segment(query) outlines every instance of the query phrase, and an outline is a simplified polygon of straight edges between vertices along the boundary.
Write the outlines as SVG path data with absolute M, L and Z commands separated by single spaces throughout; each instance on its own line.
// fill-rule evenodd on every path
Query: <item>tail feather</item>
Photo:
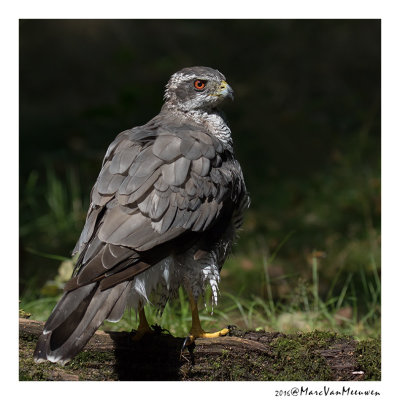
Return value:
M 132 283 L 127 281 L 105 290 L 100 290 L 99 284 L 95 283 L 77 288 L 73 291 L 65 293 L 63 297 L 54 309 L 52 314 L 47 322 L 43 333 L 40 337 L 35 350 L 34 357 L 36 362 L 47 360 L 64 364 L 73 358 L 86 344 L 104 320 L 108 318 L 111 314 L 115 317 L 122 314 L 125 307 L 127 295 L 127 287 Z
M 93 296 L 93 292 L 95 289 L 96 283 L 92 283 L 81 287 L 76 290 L 65 292 L 53 310 L 44 327 L 44 333 L 49 331 L 53 331 L 61 324 L 66 321 L 70 314 L 76 311 L 78 305 L 86 299 L 89 300 Z
M 133 281 L 130 281 L 129 283 L 124 290 L 112 309 L 111 310 L 107 318 L 107 321 L 114 322 L 118 322 L 122 317 L 126 307 L 129 294 L 132 292 L 132 285 Z

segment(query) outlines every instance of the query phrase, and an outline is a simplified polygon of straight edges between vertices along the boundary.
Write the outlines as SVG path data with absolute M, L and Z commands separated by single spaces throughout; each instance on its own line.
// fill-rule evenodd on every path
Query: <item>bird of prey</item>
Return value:
M 172 75 L 166 87 L 163 105 L 159 114 L 146 124 L 121 132 L 108 148 L 97 180 L 91 192 L 91 201 L 84 227 L 73 253 L 78 255 L 72 278 L 66 283 L 63 295 L 45 324 L 34 354 L 35 362 L 47 360 L 64 364 L 73 358 L 86 344 L 104 320 L 115 322 L 121 319 L 126 307 L 132 307 L 139 315 L 138 338 L 151 330 L 142 307 L 150 300 L 161 312 L 167 301 L 175 296 L 181 286 L 187 291 L 192 311 L 192 325 L 189 336 L 191 341 L 201 337 L 216 337 L 228 334 L 227 328 L 208 334 L 202 329 L 198 315 L 197 302 L 207 286 L 211 285 L 213 305 L 217 303 L 219 274 L 235 237 L 235 233 L 242 223 L 242 213 L 250 204 L 240 165 L 234 156 L 231 132 L 218 107 L 226 98 L 233 98 L 233 92 L 220 71 L 206 67 L 189 67 L 181 70 Z

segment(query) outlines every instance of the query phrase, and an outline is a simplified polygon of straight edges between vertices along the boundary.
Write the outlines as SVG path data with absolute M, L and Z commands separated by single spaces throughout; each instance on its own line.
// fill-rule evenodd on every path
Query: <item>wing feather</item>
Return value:
M 129 169 L 140 150 L 140 146 L 135 145 L 131 142 L 129 146 L 118 153 L 114 157 L 110 165 L 110 173 L 115 174 L 122 174 L 126 173 L 128 169 Z
M 182 154 L 180 149 L 182 140 L 178 137 L 171 135 L 161 135 L 156 139 L 152 149 L 154 155 L 160 159 L 167 162 L 171 162 L 179 158 Z
M 169 199 L 165 197 L 160 196 L 158 191 L 155 191 L 154 196 L 153 194 L 152 202 L 149 214 L 149 217 L 153 220 L 157 220 L 161 218 L 163 216 L 169 205 Z
M 168 185 L 176 187 L 182 185 L 185 181 L 187 177 L 190 165 L 190 160 L 184 157 L 181 157 L 174 162 L 169 164 L 164 164 L 161 169 L 164 182 Z
M 195 160 L 199 158 L 200 158 L 203 153 L 203 148 L 208 146 L 201 142 L 197 140 L 190 137 L 183 139 L 180 148 L 181 153 L 183 154 L 186 159 L 191 160 Z

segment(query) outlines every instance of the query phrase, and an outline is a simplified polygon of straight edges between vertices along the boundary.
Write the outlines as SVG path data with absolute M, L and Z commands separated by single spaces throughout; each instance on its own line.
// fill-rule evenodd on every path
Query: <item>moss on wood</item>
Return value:
M 73 360 L 65 366 L 45 362 L 38 364 L 34 362 L 32 356 L 37 339 L 43 327 L 41 322 L 20 319 L 20 380 L 213 380 L 226 380 L 230 381 L 243 380 L 284 381 L 291 380 L 307 381 L 346 380 L 380 380 L 380 340 L 371 340 L 358 342 L 354 338 L 333 333 L 318 331 L 287 335 L 276 332 L 247 332 L 235 330 L 230 337 L 197 340 L 195 345 L 181 353 L 183 338 L 176 338 L 161 332 L 146 337 L 139 343 L 132 342 L 130 333 L 97 332 L 82 352 Z

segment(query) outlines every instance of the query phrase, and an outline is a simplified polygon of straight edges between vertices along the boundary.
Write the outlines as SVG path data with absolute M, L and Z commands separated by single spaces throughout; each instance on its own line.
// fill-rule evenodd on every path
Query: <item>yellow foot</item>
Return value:
M 208 332 L 201 331 L 191 332 L 189 336 L 186 337 L 182 348 L 186 347 L 194 343 L 195 339 L 202 338 L 215 338 L 228 335 L 230 332 L 230 327 L 222 329 L 219 331 L 210 333 Z
M 201 332 L 192 334 L 190 335 L 194 337 L 194 339 L 199 338 L 214 338 L 222 336 L 227 336 L 225 335 L 229 334 L 230 330 L 229 328 L 225 328 L 219 331 L 210 333 L 206 332 Z

